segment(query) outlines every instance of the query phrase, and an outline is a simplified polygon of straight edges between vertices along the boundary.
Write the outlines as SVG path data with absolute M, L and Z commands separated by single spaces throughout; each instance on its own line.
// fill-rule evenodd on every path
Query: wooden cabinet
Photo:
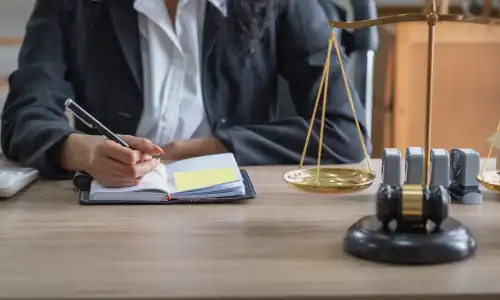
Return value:
M 493 26 L 459 23 L 439 23 L 436 27 L 436 35 L 432 127 L 432 147 L 437 148 L 472 148 L 486 156 L 488 151 L 488 146 L 485 140 L 495 129 L 500 117 L 500 26 Z M 402 23 L 380 28 L 381 46 L 376 56 L 375 71 L 373 126 L 374 157 L 380 157 L 383 147 L 396 147 L 403 150 L 409 146 L 424 146 L 425 138 L 425 101 L 426 87 L 427 25 L 423 23 Z

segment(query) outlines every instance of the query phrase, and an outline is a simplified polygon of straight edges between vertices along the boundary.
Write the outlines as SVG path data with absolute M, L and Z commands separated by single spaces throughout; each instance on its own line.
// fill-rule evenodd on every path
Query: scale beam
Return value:
M 375 26 L 381 26 L 390 24 L 410 22 L 421 22 L 428 21 L 429 16 L 425 14 L 402 14 L 398 15 L 383 17 L 371 20 L 367 20 L 350 22 L 343 22 L 330 20 L 329 24 L 332 28 L 336 28 L 350 30 L 362 29 Z M 488 25 L 500 25 L 500 19 L 496 18 L 475 16 L 470 16 L 451 14 L 436 14 L 437 22 L 449 22 L 470 23 Z

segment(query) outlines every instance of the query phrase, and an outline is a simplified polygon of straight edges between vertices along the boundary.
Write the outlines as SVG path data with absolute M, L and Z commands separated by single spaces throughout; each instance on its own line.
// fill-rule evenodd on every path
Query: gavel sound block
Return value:
M 469 149 L 452 149 L 452 156 L 456 163 L 450 169 L 450 159 L 446 149 L 433 149 L 431 153 L 430 182 L 428 186 L 424 184 L 424 170 L 425 156 L 422 148 L 411 147 L 407 149 L 405 161 L 405 177 L 403 183 L 401 166 L 402 159 L 400 149 L 385 149 L 383 154 L 382 181 L 376 196 L 376 213 L 361 219 L 350 227 L 344 238 L 344 248 L 346 252 L 364 259 L 388 263 L 403 264 L 437 264 L 460 260 L 469 257 L 474 253 L 476 246 L 475 240 L 469 231 L 462 223 L 448 215 L 448 208 L 452 199 L 450 188 L 460 191 L 454 194 L 454 199 L 471 204 L 481 203 L 481 194 L 469 177 L 479 170 L 479 159 L 476 166 L 476 152 Z M 465 168 L 471 171 L 464 173 Z

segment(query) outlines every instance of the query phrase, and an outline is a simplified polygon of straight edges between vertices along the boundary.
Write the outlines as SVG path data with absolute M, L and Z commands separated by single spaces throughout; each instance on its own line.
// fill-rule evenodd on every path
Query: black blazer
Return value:
M 57 161 L 60 145 L 70 133 L 77 131 L 96 134 L 76 120 L 76 130 L 70 126 L 65 115 L 64 101 L 71 97 L 113 131 L 123 134 L 135 134 L 143 107 L 142 72 L 137 17 L 132 0 L 71 0 L 38 0 L 27 24 L 25 37 L 19 56 L 19 67 L 9 78 L 10 91 L 2 114 L 2 149 L 7 157 L 35 168 L 48 178 L 68 178 L 71 174 L 59 168 Z M 315 0 L 273 0 L 278 4 L 266 15 L 269 21 L 250 43 L 246 52 L 235 46 L 227 29 L 233 26 L 216 8 L 208 3 L 203 35 L 202 60 L 202 75 L 203 95 L 207 113 L 214 134 L 228 150 L 234 153 L 239 165 L 279 164 L 298 164 L 302 153 L 326 54 L 330 30 L 325 13 Z M 363 155 L 336 55 L 332 57 L 324 140 L 323 163 L 349 163 L 362 161 Z M 280 119 L 277 113 L 277 79 L 280 74 L 288 81 L 298 115 Z M 309 147 L 306 164 L 316 163 L 319 126 L 317 126 Z M 363 108 L 354 92 L 355 104 L 361 126 L 370 152 L 371 146 L 366 134 Z M 320 123 L 321 109 L 317 116 L 316 125 Z

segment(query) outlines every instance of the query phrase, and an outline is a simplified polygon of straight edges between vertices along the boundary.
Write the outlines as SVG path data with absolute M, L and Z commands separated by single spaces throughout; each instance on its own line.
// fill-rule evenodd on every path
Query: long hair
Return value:
M 228 15 L 227 16 L 227 37 L 241 53 L 246 54 L 251 50 L 253 44 L 261 38 L 265 29 L 270 23 L 274 21 L 278 13 L 278 4 L 280 0 L 227 0 Z

